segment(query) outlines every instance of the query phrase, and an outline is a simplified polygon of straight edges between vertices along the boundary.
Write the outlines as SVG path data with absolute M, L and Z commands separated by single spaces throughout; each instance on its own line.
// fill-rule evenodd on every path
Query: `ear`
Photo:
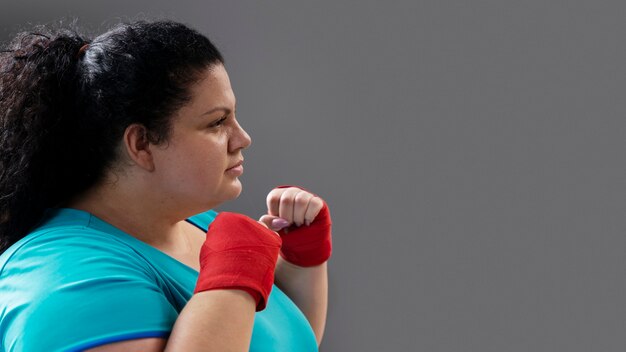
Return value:
M 123 138 L 123 146 L 130 159 L 139 167 L 148 171 L 154 171 L 154 162 L 152 153 L 150 149 L 151 145 L 148 139 L 148 132 L 145 126 L 138 124 L 131 124 L 126 129 Z

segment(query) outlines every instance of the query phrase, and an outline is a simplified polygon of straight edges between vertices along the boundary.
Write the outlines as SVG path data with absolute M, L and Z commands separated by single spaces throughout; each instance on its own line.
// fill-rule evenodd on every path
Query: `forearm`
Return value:
M 328 283 L 327 262 L 317 266 L 311 267 L 300 267 L 292 264 L 279 257 L 276 267 L 275 274 L 275 284 L 288 295 L 291 300 L 297 305 L 307 318 L 315 333 L 318 345 L 320 344 L 323 336 L 326 320 L 328 301 Z
M 176 321 L 167 343 L 166 351 L 218 351 L 241 352 L 249 350 L 255 314 L 255 301 L 249 294 L 241 290 L 211 290 L 194 294 L 184 308 Z

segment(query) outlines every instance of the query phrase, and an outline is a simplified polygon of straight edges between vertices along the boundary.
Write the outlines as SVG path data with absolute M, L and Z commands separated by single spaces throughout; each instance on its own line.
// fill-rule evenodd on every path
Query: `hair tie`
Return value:
M 77 57 L 80 58 L 84 55 L 85 51 L 89 48 L 89 43 L 87 43 L 82 46 L 81 47 L 78 52 Z

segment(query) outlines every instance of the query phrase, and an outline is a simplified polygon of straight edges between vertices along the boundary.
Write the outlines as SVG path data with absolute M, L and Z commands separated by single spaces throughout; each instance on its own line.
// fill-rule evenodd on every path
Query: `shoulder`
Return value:
M 76 226 L 43 230 L 31 233 L 6 251 L 0 258 L 0 292 L 15 294 L 32 301 L 43 302 L 58 296 L 62 298 L 74 297 L 75 291 L 81 295 L 102 294 L 112 282 L 120 283 L 124 282 L 145 285 L 156 285 L 158 281 L 156 274 L 148 262 L 131 247 L 110 235 L 93 229 Z
M 71 345 L 98 343 L 112 336 L 122 337 L 139 331 L 143 337 L 161 336 L 168 332 L 178 314 L 168 301 L 153 270 L 147 261 L 131 247 L 118 238 L 108 233 L 77 225 L 41 229 L 30 234 L 10 248 L 0 258 L 0 295 L 4 298 L 0 304 L 0 336 L 25 348 L 29 346 L 36 350 L 48 350 L 53 347 L 66 348 Z
M 0 273 L 3 266 L 17 261 L 37 263 L 43 261 L 50 264 L 54 263 L 55 269 L 63 268 L 70 271 L 81 270 L 85 266 L 92 267 L 120 259 L 127 261 L 125 265 L 135 265 L 144 266 L 148 263 L 141 254 L 141 249 L 137 240 L 106 223 L 96 218 L 87 212 L 75 209 L 64 208 L 48 209 L 38 226 L 27 235 L 8 249 L 0 258 Z M 49 266 L 44 264 L 44 268 Z
M 73 273 L 84 272 L 92 272 L 96 267 L 115 269 L 115 263 L 124 263 L 123 267 L 141 267 L 148 269 L 145 262 L 133 248 L 118 238 L 105 232 L 82 226 L 62 226 L 36 231 L 28 235 L 9 248 L 0 258 L 0 272 L 1 276 L 9 275 L 12 268 L 17 268 L 22 271 L 28 268 L 32 268 L 31 275 L 42 274 L 50 274 L 62 271 L 65 277 L 71 277 Z

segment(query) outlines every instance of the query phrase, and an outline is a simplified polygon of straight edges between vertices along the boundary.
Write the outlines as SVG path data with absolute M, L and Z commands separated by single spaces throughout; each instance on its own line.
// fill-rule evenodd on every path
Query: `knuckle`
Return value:
M 284 205 L 288 205 L 294 203 L 294 198 L 292 197 L 282 197 L 281 199 L 281 203 L 286 204 Z
M 309 195 L 306 193 L 301 193 L 303 192 L 299 193 L 298 193 L 295 198 L 295 203 L 300 206 L 304 206 L 308 204 L 310 199 Z
M 322 208 L 324 203 L 322 199 L 321 198 L 316 196 L 311 199 L 311 201 L 314 205 L 320 207 L 318 208 Z
M 277 203 L 279 200 L 280 202 L 280 194 L 275 192 L 271 192 L 267 195 L 266 200 L 269 203 Z

